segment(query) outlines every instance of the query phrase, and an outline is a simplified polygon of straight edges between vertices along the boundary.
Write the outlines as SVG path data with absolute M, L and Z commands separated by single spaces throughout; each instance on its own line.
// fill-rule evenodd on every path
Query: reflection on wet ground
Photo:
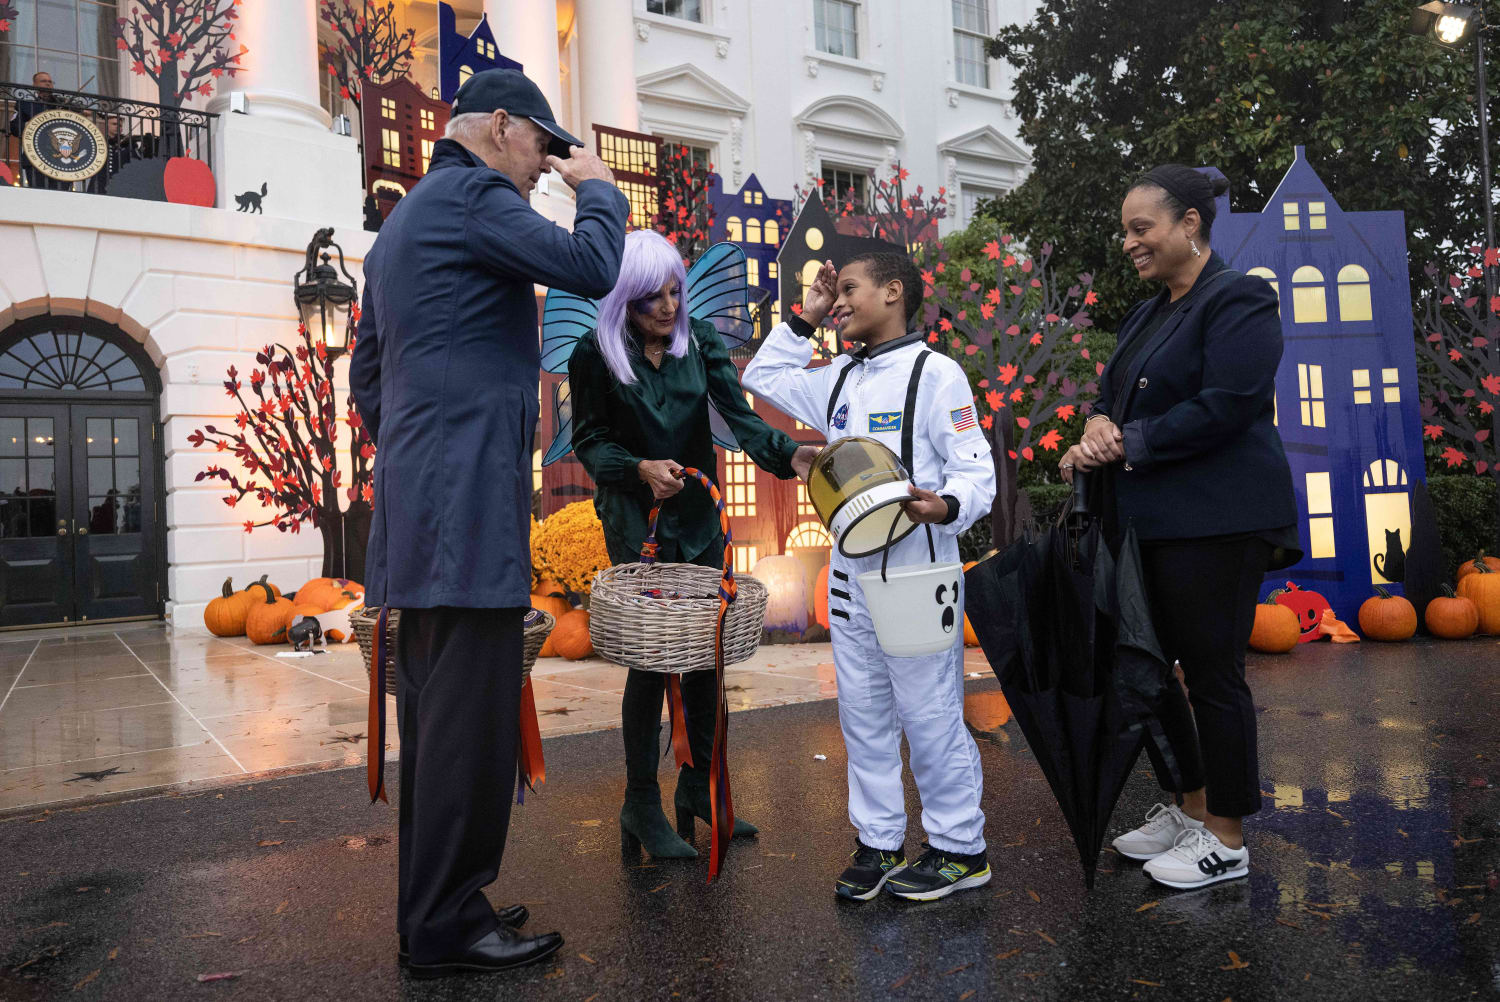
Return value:
M 998 725 L 993 681 L 970 682 L 970 727 L 980 734 L 992 883 L 927 907 L 883 899 L 855 906 L 834 899 L 831 882 L 853 845 L 846 813 L 845 758 L 834 704 L 821 700 L 733 716 L 729 748 L 736 812 L 761 826 L 760 837 L 735 843 L 720 880 L 705 885 L 706 863 L 621 859 L 616 821 L 623 782 L 617 734 L 585 732 L 545 741 L 549 782 L 515 811 L 500 881 L 488 890 L 495 903 L 527 902 L 537 929 L 561 928 L 568 943 L 551 963 L 503 976 L 429 984 L 408 981 L 394 962 L 395 814 L 389 806 L 370 807 L 355 769 L 0 819 L 0 998 L 26 1000 L 76 994 L 111 998 L 194 999 L 207 990 L 233 998 L 592 999 L 1050 999 L 1315 1000 L 1500 999 L 1500 727 L 1500 643 L 1480 640 L 1457 644 L 1308 646 L 1287 657 L 1255 659 L 1249 672 L 1259 708 L 1263 810 L 1246 823 L 1253 868 L 1249 880 L 1181 894 L 1151 884 L 1136 865 L 1105 852 L 1095 891 L 1084 891 L 1076 853 L 1033 757 L 1013 723 Z M 1126 786 L 1111 832 L 1132 826 L 1161 795 L 1143 760 Z M 920 851 L 920 808 L 908 781 L 909 855 Z M 224 984 L 199 985 L 199 974 L 234 973 Z M 673 785 L 663 766 L 663 798 Z
M 315 657 L 288 658 L 289 648 L 170 630 L 158 624 L 125 624 L 0 635 L 0 811 L 101 795 L 242 777 L 272 771 L 304 771 L 359 764 L 365 755 L 368 680 L 356 644 L 334 645 Z M 533 675 L 541 733 L 545 737 L 618 727 L 625 670 L 599 659 L 571 662 L 558 657 L 538 660 Z M 837 694 L 829 645 L 762 646 L 749 661 L 730 667 L 726 684 L 731 712 L 829 698 Z M 976 651 L 970 671 L 987 668 Z M 395 727 L 388 729 L 389 749 L 396 748 Z M 387 699 L 388 718 L 394 719 L 394 696 Z

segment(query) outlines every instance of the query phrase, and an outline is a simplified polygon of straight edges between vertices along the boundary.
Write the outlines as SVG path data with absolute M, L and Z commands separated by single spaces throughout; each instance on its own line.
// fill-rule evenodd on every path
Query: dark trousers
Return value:
M 1174 540 L 1141 543 L 1141 553 L 1153 621 L 1168 662 L 1180 661 L 1188 690 L 1186 698 L 1174 677 L 1157 714 L 1181 770 L 1181 792 L 1206 788 L 1207 811 L 1221 817 L 1243 817 L 1258 812 L 1261 802 L 1254 704 L 1245 677 L 1245 652 L 1251 631 L 1259 589 L 1270 561 L 1271 545 L 1257 537 L 1231 540 Z M 1146 745 L 1164 787 L 1172 785 L 1150 741 Z
M 523 609 L 434 608 L 402 610 L 397 641 L 397 714 L 400 742 L 398 933 L 408 937 L 413 962 L 422 963 L 446 959 L 497 928 L 497 919 L 481 889 L 496 879 L 504 848 L 517 774 L 518 721 L 521 683 Z

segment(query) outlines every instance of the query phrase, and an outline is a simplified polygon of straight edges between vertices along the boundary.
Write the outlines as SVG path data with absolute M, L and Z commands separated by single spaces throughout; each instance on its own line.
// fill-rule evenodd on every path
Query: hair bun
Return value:
M 1215 177 L 1210 179 L 1212 192 L 1215 198 L 1222 196 L 1227 192 L 1230 186 L 1228 179 L 1223 177 Z

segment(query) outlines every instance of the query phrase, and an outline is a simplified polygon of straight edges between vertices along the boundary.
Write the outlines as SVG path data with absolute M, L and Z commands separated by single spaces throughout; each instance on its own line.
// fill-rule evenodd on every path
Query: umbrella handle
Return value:
M 1093 514 L 1089 508 L 1088 493 L 1089 474 L 1075 469 L 1072 483 L 1073 491 L 1072 515 L 1088 515 Z

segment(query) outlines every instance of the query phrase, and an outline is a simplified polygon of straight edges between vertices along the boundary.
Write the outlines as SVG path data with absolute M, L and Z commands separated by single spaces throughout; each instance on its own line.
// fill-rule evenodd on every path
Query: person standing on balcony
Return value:
M 53 79 L 47 71 L 40 71 L 32 75 L 32 86 L 39 93 L 36 100 L 20 100 L 16 102 L 16 111 L 9 122 L 9 133 L 19 138 L 24 134 L 27 125 L 33 118 L 59 105 L 52 97 Z M 71 185 L 52 179 L 33 166 L 23 153 L 22 174 L 26 186 L 51 190 L 65 190 Z
M 495 971 L 541 960 L 562 946 L 561 935 L 520 936 L 528 911 L 518 904 L 496 913 L 480 890 L 497 879 L 516 781 L 524 615 L 529 610 L 532 443 L 539 410 L 540 356 L 535 288 L 537 283 L 600 299 L 614 287 L 620 269 L 629 205 L 608 168 L 558 125 L 541 90 L 517 70 L 479 72 L 458 88 L 445 138 L 436 142 L 428 173 L 391 212 L 365 261 L 366 284 L 349 379 L 360 417 L 376 443 L 374 504 L 366 580 L 369 605 L 400 608 L 396 677 L 400 744 L 398 952 L 414 977 Z M 526 199 L 542 174 L 555 171 L 576 193 L 576 217 L 571 234 L 534 211 Z M 381 773 L 371 769 L 372 798 L 383 790 Z M 383 711 L 384 693 L 371 697 L 375 715 Z

